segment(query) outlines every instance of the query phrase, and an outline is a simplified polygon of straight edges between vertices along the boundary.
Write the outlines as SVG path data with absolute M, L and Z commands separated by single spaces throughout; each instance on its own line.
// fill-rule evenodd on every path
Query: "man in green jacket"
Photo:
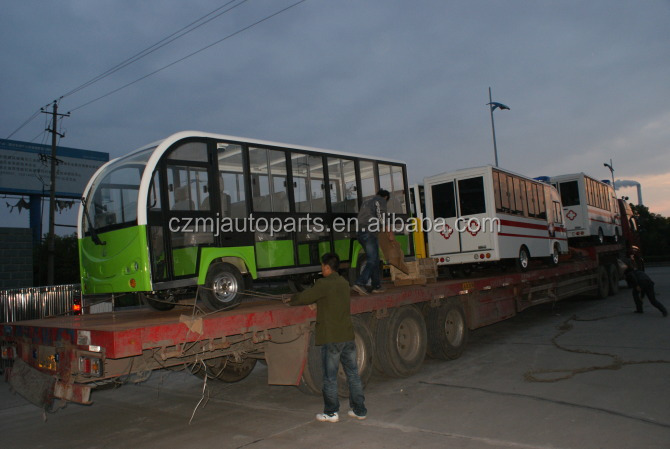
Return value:
M 322 359 L 324 412 L 316 415 L 317 420 L 323 422 L 339 422 L 339 405 L 337 379 L 338 368 L 341 362 L 347 378 L 350 394 L 349 401 L 351 410 L 347 414 L 356 419 L 365 419 L 367 414 L 362 384 L 358 372 L 356 351 L 353 328 L 350 311 L 350 287 L 347 281 L 338 274 L 339 260 L 337 254 L 329 253 L 322 256 L 322 271 L 323 277 L 316 282 L 313 287 L 297 294 L 286 300 L 291 306 L 316 304 L 317 310 L 315 344 L 321 347 Z

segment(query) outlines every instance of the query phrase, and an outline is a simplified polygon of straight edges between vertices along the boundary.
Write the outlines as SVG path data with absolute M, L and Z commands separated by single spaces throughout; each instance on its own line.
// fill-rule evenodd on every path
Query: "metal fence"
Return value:
M 36 319 L 52 316 L 65 314 L 71 311 L 75 302 L 81 304 L 81 284 L 67 284 L 54 286 L 21 288 L 0 290 L 0 323 Z

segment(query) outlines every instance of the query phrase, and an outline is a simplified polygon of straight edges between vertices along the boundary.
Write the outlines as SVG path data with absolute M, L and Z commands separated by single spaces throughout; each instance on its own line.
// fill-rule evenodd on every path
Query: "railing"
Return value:
M 66 314 L 72 311 L 74 303 L 81 304 L 81 284 L 67 284 L 54 286 L 21 288 L 0 290 L 0 323 L 44 318 L 46 317 Z

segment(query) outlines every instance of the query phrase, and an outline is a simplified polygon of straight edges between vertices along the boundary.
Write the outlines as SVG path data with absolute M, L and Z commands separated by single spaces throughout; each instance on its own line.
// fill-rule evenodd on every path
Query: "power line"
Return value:
M 41 113 L 41 110 L 42 109 L 38 110 L 32 115 L 27 119 L 17 128 L 11 133 L 5 139 L 9 139 L 15 134 L 29 123 Z
M 220 39 L 167 65 L 160 68 L 124 85 L 105 94 L 87 102 L 70 110 L 72 112 L 89 105 L 128 87 L 166 69 L 202 52 L 222 42 L 239 34 L 256 26 L 295 7 L 302 3 L 306 2 L 308 0 L 300 0 L 295 3 L 251 24 Z
M 202 26 L 238 7 L 249 0 L 243 0 L 229 8 L 204 21 L 203 20 L 238 0 L 232 0 L 210 12 L 157 42 L 114 66 L 97 76 L 75 88 L 63 95 L 62 98 L 69 96 L 105 78 L 131 64 L 139 60 Z M 196 26 L 192 25 L 199 24 Z

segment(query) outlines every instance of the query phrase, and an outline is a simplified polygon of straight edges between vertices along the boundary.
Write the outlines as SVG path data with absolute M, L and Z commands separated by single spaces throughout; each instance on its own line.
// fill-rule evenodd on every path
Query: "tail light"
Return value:
M 8 345 L 2 345 L 1 350 L 1 358 L 4 360 L 13 360 L 16 358 L 17 354 L 16 347 L 13 345 L 6 344 Z
M 93 377 L 102 377 L 103 373 L 103 363 L 102 358 L 88 355 L 81 355 L 79 358 L 79 372 L 81 375 Z
M 82 313 L 82 303 L 81 296 L 78 296 L 74 298 L 74 303 L 73 303 L 71 311 L 73 315 L 81 315 Z

